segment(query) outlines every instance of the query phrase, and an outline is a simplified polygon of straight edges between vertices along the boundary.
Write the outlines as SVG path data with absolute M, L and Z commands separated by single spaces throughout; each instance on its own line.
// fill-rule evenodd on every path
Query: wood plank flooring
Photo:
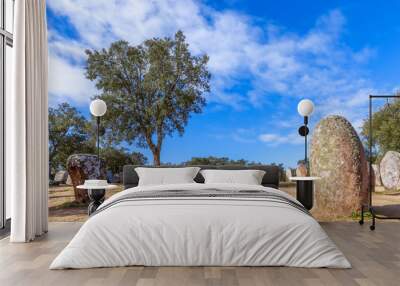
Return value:
M 54 258 L 65 246 L 81 226 L 81 223 L 50 223 L 50 230 L 47 235 L 29 244 L 10 244 L 7 238 L 0 241 L 0 286 L 30 285 L 66 285 L 70 286 L 79 285 L 104 285 L 169 286 L 192 285 L 211 286 L 215 285 L 238 286 L 291 285 L 380 285 L 385 286 L 400 285 L 400 222 L 378 222 L 376 232 L 369 231 L 368 224 L 361 226 L 354 222 L 342 222 L 322 223 L 323 227 L 350 261 L 354 268 L 348 270 L 336 269 L 313 269 L 278 267 L 133 267 L 78 270 L 48 270 L 48 266 Z

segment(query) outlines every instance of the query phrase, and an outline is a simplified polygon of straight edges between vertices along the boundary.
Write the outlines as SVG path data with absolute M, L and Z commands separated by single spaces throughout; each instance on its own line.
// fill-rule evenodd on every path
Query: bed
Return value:
M 278 189 L 279 183 L 279 172 L 276 166 L 254 166 L 249 169 L 265 170 L 259 185 L 231 183 L 204 183 L 204 179 L 199 172 L 192 183 L 166 184 L 138 186 L 139 178 L 134 166 L 125 166 L 123 178 L 125 190 L 109 198 L 99 208 L 85 223 L 72 240 L 50 265 L 50 269 L 109 267 L 137 265 L 152 266 L 272 266 L 350 268 L 350 263 L 317 222 L 297 200 Z M 238 167 L 219 167 L 201 166 L 200 169 L 238 169 Z

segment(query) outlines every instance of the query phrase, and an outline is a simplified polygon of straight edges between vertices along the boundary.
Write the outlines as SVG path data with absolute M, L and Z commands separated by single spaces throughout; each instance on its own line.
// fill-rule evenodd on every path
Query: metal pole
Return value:
M 373 142 L 372 137 L 373 137 L 372 124 L 372 97 L 370 94 L 369 99 L 369 203 L 369 208 L 372 204 L 372 146 Z
M 100 142 L 99 137 L 100 137 L 99 134 L 100 121 L 100 117 L 97 117 L 97 153 L 99 164 L 100 162 L 99 146 L 99 140 Z
M 305 139 L 305 164 L 307 172 L 307 177 L 309 174 L 309 167 L 308 163 L 307 148 L 308 150 L 307 143 L 307 135 L 308 131 L 307 133 L 308 118 L 306 115 L 304 118 L 305 133 L 305 137 L 304 135 Z
M 305 163 L 307 167 L 308 158 L 307 160 L 307 135 L 305 135 Z

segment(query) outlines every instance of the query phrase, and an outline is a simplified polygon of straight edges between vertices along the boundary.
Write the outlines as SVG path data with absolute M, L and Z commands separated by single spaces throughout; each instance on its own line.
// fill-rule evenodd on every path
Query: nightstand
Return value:
M 106 189 L 110 189 L 115 188 L 118 186 L 108 184 L 106 180 L 85 180 L 85 181 L 84 185 L 80 185 L 76 187 L 79 189 L 83 189 L 87 190 L 90 201 L 88 208 L 88 214 L 89 216 L 96 211 L 99 206 L 104 202 Z
M 313 197 L 314 181 L 318 180 L 321 178 L 319 177 L 312 177 L 306 176 L 308 177 L 290 177 L 289 180 L 294 181 L 296 181 L 296 198 L 307 210 L 311 210 L 313 206 Z

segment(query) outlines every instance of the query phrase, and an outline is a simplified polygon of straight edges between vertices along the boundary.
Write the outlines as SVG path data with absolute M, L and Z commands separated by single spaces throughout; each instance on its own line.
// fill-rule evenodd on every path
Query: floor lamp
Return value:
M 308 99 L 304 99 L 299 102 L 297 109 L 300 115 L 304 117 L 304 125 L 300 126 L 298 130 L 299 134 L 304 137 L 305 141 L 304 156 L 304 163 L 306 167 L 306 176 L 300 176 L 298 175 L 292 179 L 296 181 L 296 197 L 299 202 L 301 202 L 306 209 L 311 210 L 313 206 L 313 199 L 314 180 L 319 179 L 316 177 L 310 177 L 310 172 L 309 168 L 307 150 L 308 152 L 307 135 L 309 134 L 308 121 L 308 117 L 313 113 L 314 109 L 314 105 L 312 101 Z
M 90 105 L 90 111 L 92 115 L 96 117 L 97 125 L 97 154 L 99 162 L 100 164 L 100 146 L 99 148 L 100 140 L 100 118 L 105 114 L 107 110 L 107 106 L 105 102 L 103 100 L 99 99 L 96 99 L 92 101 Z
M 100 118 L 106 113 L 107 109 L 106 103 L 100 99 L 96 99 L 91 102 L 90 107 L 90 111 L 92 115 L 96 117 L 97 127 L 97 147 L 98 169 L 98 180 L 101 176 L 101 171 L 100 148 Z M 88 214 L 90 215 L 95 212 L 99 205 L 104 201 L 105 193 L 106 189 L 100 188 L 89 188 L 88 191 L 88 195 L 91 201 L 88 208 Z
M 299 134 L 305 138 L 305 147 L 304 152 L 305 150 L 304 158 L 304 162 L 306 166 L 307 170 L 307 176 L 309 176 L 309 168 L 307 151 L 308 149 L 307 135 L 309 134 L 308 121 L 308 117 L 313 113 L 314 109 L 314 105 L 312 101 L 308 99 L 304 99 L 299 102 L 298 107 L 298 113 L 302 116 L 304 117 L 304 125 L 301 126 L 298 130 Z

